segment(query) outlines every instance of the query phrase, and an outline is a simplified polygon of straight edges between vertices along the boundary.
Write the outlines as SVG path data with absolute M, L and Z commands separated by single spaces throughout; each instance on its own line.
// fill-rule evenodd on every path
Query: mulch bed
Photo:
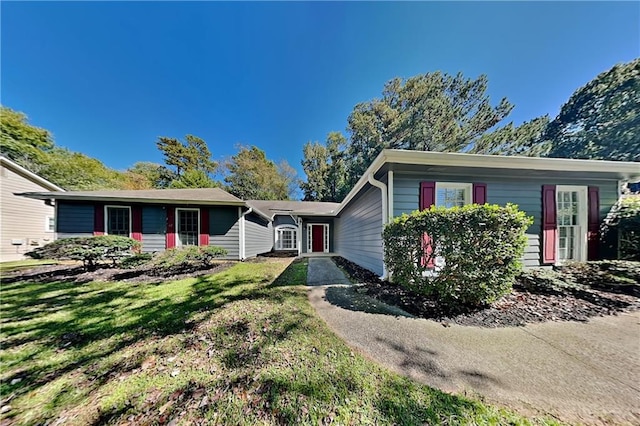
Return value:
M 532 283 L 531 275 L 519 279 L 514 285 L 513 291 L 493 304 L 482 308 L 460 308 L 455 312 L 445 307 L 435 299 L 424 296 L 405 289 L 395 284 L 380 280 L 375 274 L 341 257 L 333 257 L 334 261 L 358 282 L 362 284 L 355 290 L 380 301 L 398 307 L 412 315 L 442 322 L 445 326 L 451 323 L 468 326 L 493 327 L 522 326 L 528 323 L 539 323 L 549 321 L 587 321 L 592 317 L 616 314 L 640 309 L 640 286 L 636 284 L 622 286 L 599 282 L 597 286 L 591 279 L 581 281 L 591 281 L 590 285 L 550 285 L 542 279 Z M 588 270 L 591 278 L 598 274 Z
M 176 280 L 218 273 L 234 265 L 234 262 L 219 262 L 206 269 L 189 269 L 162 271 L 143 266 L 127 269 L 104 265 L 93 271 L 86 271 L 82 266 L 66 264 L 36 267 L 2 275 L 2 283 L 10 283 L 20 281 L 28 281 L 49 282 L 62 281 L 82 283 L 93 281 L 117 281 L 147 283 L 155 283 L 170 280 Z

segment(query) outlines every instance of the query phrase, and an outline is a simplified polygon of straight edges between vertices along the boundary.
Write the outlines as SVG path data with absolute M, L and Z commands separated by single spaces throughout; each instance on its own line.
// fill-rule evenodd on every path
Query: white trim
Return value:
M 382 222 L 381 225 L 380 234 L 382 234 L 386 225 L 388 222 L 388 214 L 389 210 L 388 195 L 387 191 L 388 189 L 387 185 L 382 182 L 375 179 L 374 177 L 374 173 L 367 173 L 367 182 L 372 185 L 380 189 L 381 197 Z M 380 278 L 384 280 L 388 278 L 388 272 L 386 264 L 383 259 L 383 274 Z M 383 243 L 384 246 L 384 240 Z
M 245 256 L 245 220 L 244 215 L 242 211 L 242 207 L 238 207 L 239 232 L 239 252 L 238 254 L 239 260 L 243 260 Z
M 109 235 L 108 230 L 108 208 L 128 209 L 129 211 L 129 237 L 131 237 L 132 233 L 132 211 L 131 206 L 113 205 L 104 205 L 104 235 Z
M 387 199 L 388 205 L 388 212 L 387 223 L 391 223 L 394 217 L 394 174 L 393 170 L 389 170 L 387 174 L 387 183 L 388 195 Z
M 44 187 L 48 188 L 49 190 L 62 192 L 66 191 L 62 188 L 43 178 L 23 167 L 11 160 L 3 156 L 0 156 L 0 164 L 7 167 L 16 173 L 21 174 L 29 178 Z
M 556 200 L 556 211 L 557 209 L 557 197 L 559 192 L 578 192 L 578 226 L 580 226 L 581 231 L 578 237 L 577 245 L 577 249 L 578 258 L 572 261 L 587 261 L 588 237 L 588 186 L 568 185 L 556 185 L 555 192 Z M 560 265 L 564 263 L 559 258 L 559 226 L 556 222 L 556 251 L 558 259 L 555 264 Z
M 297 240 L 298 248 L 298 255 L 300 256 L 302 253 L 302 238 L 303 234 L 302 233 L 303 231 L 302 218 L 298 217 L 297 221 L 298 233 L 298 242 Z
M 445 189 L 464 189 L 464 205 L 472 204 L 473 198 L 472 200 L 473 185 L 472 183 L 450 182 L 441 182 L 435 181 L 435 205 L 438 206 L 438 189 L 442 188 Z
M 176 247 L 183 245 L 180 239 L 179 219 L 180 211 L 197 211 L 197 224 L 198 228 L 196 240 L 197 243 L 196 246 L 200 246 L 201 219 L 201 213 L 199 208 L 176 208 L 175 216 L 174 221 L 175 219 L 175 239 L 176 239 L 175 243 Z
M 274 250 L 279 251 L 288 251 L 299 250 L 298 242 L 299 238 L 298 233 L 298 226 L 291 224 L 282 224 L 274 227 Z M 292 241 L 295 247 L 287 248 L 283 248 L 281 244 L 281 240 L 279 238 L 279 230 L 290 230 L 294 232 L 294 237 L 295 237 Z
M 330 247 L 330 225 L 327 223 L 307 223 L 307 253 L 319 253 L 317 252 L 313 252 L 313 237 L 312 226 L 323 226 L 323 249 L 322 253 L 329 253 Z

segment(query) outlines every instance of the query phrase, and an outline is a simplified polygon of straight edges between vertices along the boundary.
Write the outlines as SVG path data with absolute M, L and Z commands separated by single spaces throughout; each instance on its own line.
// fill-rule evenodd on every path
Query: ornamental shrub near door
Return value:
M 383 234 L 385 261 L 395 283 L 421 294 L 437 297 L 441 302 L 450 306 L 477 306 L 491 303 L 510 291 L 515 278 L 522 268 L 521 260 L 527 241 L 525 231 L 534 221 L 512 203 L 506 206 L 473 204 L 461 207 L 447 208 L 434 206 L 426 210 L 399 217 L 385 227 Z

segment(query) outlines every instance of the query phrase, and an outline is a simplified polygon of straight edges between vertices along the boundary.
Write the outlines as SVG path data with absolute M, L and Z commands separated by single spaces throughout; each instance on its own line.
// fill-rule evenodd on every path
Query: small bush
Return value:
M 228 253 L 224 248 L 216 246 L 183 246 L 169 249 L 156 255 L 152 260 L 151 265 L 156 268 L 164 271 L 172 269 L 181 270 L 194 270 L 207 268 L 211 266 L 213 260 L 224 256 Z
M 127 257 L 132 255 L 140 249 L 140 242 L 127 237 L 108 235 L 103 236 L 81 237 L 68 238 L 60 239 L 27 253 L 26 255 L 35 259 L 76 260 L 82 261 L 85 268 L 89 270 L 94 270 L 99 262 L 110 261 L 115 264 Z
M 384 228 L 384 258 L 394 281 L 410 290 L 438 298 L 442 303 L 452 306 L 471 305 L 475 306 L 491 303 L 510 291 L 516 275 L 521 271 L 521 261 L 527 241 L 525 232 L 534 220 L 512 204 L 506 206 L 473 204 L 449 209 L 435 206 L 428 210 L 401 216 Z
M 604 222 L 602 232 L 603 240 L 614 246 L 614 257 L 623 260 L 631 260 L 640 261 L 640 195 L 631 195 L 622 198 L 614 205 Z

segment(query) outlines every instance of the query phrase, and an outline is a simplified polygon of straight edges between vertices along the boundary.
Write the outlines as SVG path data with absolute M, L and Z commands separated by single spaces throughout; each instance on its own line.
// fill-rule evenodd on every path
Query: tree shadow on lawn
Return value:
M 143 283 L 101 283 L 80 284 L 69 281 L 34 283 L 14 282 L 3 284 L 2 335 L 2 349 L 4 353 L 20 351 L 22 345 L 32 343 L 39 345 L 36 350 L 17 361 L 5 363 L 5 375 L 2 385 L 2 395 L 12 398 L 36 390 L 78 368 L 87 369 L 94 363 L 148 338 L 160 338 L 180 333 L 188 333 L 217 309 L 238 300 L 266 299 L 277 305 L 289 296 L 284 292 L 275 292 L 253 287 L 242 287 L 272 281 L 268 278 L 217 276 L 200 276 L 192 283 L 168 282 L 158 285 Z M 63 359 L 34 361 L 43 351 L 52 351 Z M 123 372 L 123 363 L 117 362 L 101 375 L 108 378 L 112 372 Z M 183 286 L 185 291 L 163 292 L 164 286 Z M 104 382 L 95 379 L 90 387 L 97 388 Z M 193 320 L 194 314 L 200 314 L 197 320 Z

